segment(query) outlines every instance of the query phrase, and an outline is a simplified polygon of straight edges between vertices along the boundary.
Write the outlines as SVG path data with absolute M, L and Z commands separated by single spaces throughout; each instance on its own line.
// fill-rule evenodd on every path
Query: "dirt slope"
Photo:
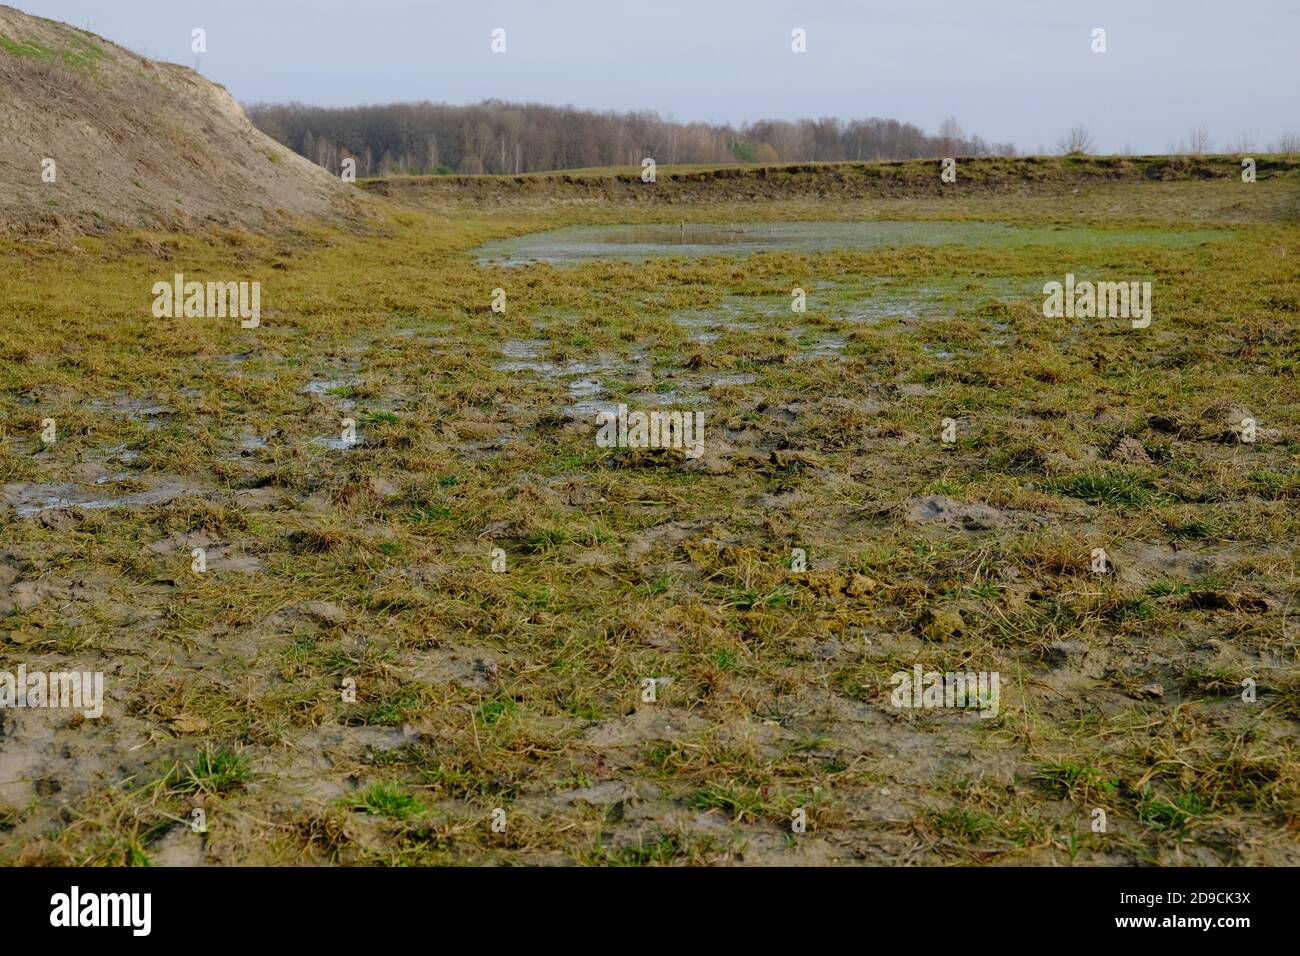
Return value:
M 0 5 L 0 232 L 30 233 L 64 229 L 95 231 L 114 225 L 185 230 L 215 224 L 247 228 L 270 227 L 296 216 L 345 216 L 363 201 L 354 190 L 256 130 L 227 91 L 185 67 L 148 60 L 82 30 Z M 46 158 L 56 161 L 56 182 L 43 182 L 41 169 Z

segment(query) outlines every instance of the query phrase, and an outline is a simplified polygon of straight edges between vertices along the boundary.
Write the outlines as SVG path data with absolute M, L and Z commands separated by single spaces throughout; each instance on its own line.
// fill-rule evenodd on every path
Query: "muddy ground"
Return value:
M 1290 172 L 1258 181 L 1098 182 L 927 199 L 689 200 L 664 217 L 646 202 L 588 204 L 568 194 L 414 190 L 363 235 L 319 227 L 262 236 L 134 234 L 1 246 L 0 669 L 102 671 L 104 716 L 0 707 L 0 862 L 204 864 L 1298 864 L 1300 678 L 1297 667 L 1300 230 L 1291 213 L 1300 184 Z M 725 230 L 728 224 L 869 219 L 929 221 L 948 240 L 708 251 L 627 261 L 598 254 L 563 262 L 492 260 L 483 244 L 566 226 L 679 221 Z M 153 318 L 151 284 L 175 274 L 263 282 L 261 327 L 223 318 Z M 1044 317 L 1042 285 L 1067 275 L 1154 282 L 1154 322 Z M 616 406 L 704 412 L 705 453 L 598 447 L 595 414 Z M 999 709 L 896 707 L 891 677 L 921 670 L 999 673 Z M 944 232 L 943 218 L 1033 228 L 991 240 Z

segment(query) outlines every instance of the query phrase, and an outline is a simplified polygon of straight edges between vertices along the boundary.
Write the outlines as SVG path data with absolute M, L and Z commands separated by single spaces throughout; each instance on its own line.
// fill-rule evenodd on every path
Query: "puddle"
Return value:
M 894 294 L 884 293 L 869 299 L 853 303 L 840 318 L 844 321 L 869 324 L 877 324 L 884 319 L 891 318 L 917 319 L 924 315 L 930 316 L 940 314 L 939 300 L 922 298 L 908 294 Z
M 350 389 L 362 384 L 359 379 L 321 379 L 310 382 L 301 390 L 300 394 L 329 395 L 336 390 Z
M 546 343 L 542 340 L 509 339 L 502 345 L 501 354 L 506 357 L 513 359 L 535 359 L 541 355 Z
M 679 313 L 671 316 L 671 320 L 684 329 L 706 329 L 711 331 L 701 331 L 689 337 L 690 341 L 702 344 L 711 344 L 721 339 L 721 332 L 712 330 L 722 328 L 721 324 L 713 318 L 695 316 L 691 314 L 683 314 Z
M 619 410 L 619 403 L 615 402 L 596 400 L 583 400 L 565 406 L 563 411 L 566 417 L 577 419 L 590 419 L 594 422 L 596 416 L 603 412 L 617 414 Z
M 570 401 L 562 410 L 566 417 L 583 419 L 593 418 L 602 411 L 616 411 L 618 406 L 614 403 L 595 399 L 595 396 L 603 394 L 604 388 L 599 381 L 592 379 L 584 379 L 568 383 L 568 394 Z
M 886 318 L 911 320 L 952 316 L 958 312 L 971 310 L 986 302 L 1017 300 L 1041 301 L 1041 281 L 1036 285 L 1034 280 L 1003 277 L 986 277 L 978 280 L 924 285 L 881 282 L 866 290 L 864 295 L 837 309 L 830 310 L 836 320 L 854 323 L 877 324 Z
M 327 437 L 319 437 L 312 440 L 313 445 L 326 448 L 332 450 L 350 450 L 356 447 L 361 443 L 360 438 L 350 440 L 341 438 Z
M 104 449 L 103 453 L 106 457 L 105 460 L 111 461 L 123 464 L 129 464 L 139 459 L 139 453 L 123 445 L 119 445 Z
M 809 221 L 776 223 L 619 225 L 570 227 L 486 243 L 475 250 L 481 265 L 517 266 L 540 262 L 561 263 L 601 259 L 642 260 L 653 257 L 746 256 L 769 251 L 811 253 L 825 250 L 948 245 L 995 247 L 1015 245 L 1112 245 L 1133 244 L 1188 245 L 1233 237 L 1232 232 L 1206 230 L 1177 232 L 1153 229 L 1106 229 L 1079 227 L 1026 226 L 970 221 Z
M 512 361 L 497 364 L 493 367 L 500 371 L 512 372 L 525 371 L 534 371 L 549 377 L 559 374 L 559 367 L 556 363 L 528 361 Z
M 838 358 L 846 347 L 846 341 L 840 336 L 824 336 L 812 344 L 804 347 L 803 351 L 793 357 L 795 361 L 811 361 L 824 358 Z
M 496 364 L 495 368 L 500 371 L 512 372 L 525 371 L 534 371 L 548 379 L 578 375 L 589 375 L 598 372 L 611 370 L 612 366 L 608 363 L 570 361 L 562 363 L 547 361 L 514 361 Z
M 706 396 L 688 393 L 675 389 L 670 391 L 662 392 L 645 391 L 629 394 L 626 400 L 629 405 L 635 404 L 662 407 L 674 405 L 692 405 L 710 401 Z
M 808 307 L 825 314 L 832 324 L 877 324 L 886 319 L 912 320 L 950 317 L 989 304 L 1010 300 L 1040 301 L 1033 280 L 1003 277 L 991 277 L 943 284 L 904 284 L 887 280 L 847 283 L 819 283 Z M 726 331 L 756 332 L 785 330 L 790 320 L 798 318 L 789 311 L 789 300 L 783 296 L 757 297 L 730 295 L 708 308 L 680 310 L 668 316 L 678 326 L 695 332 L 689 340 L 701 344 L 715 344 Z M 838 336 L 825 336 L 813 346 L 803 345 L 802 360 L 833 357 L 844 350 L 845 342 Z M 1007 323 L 998 323 L 1000 332 L 1007 330 Z
M 722 373 L 708 377 L 702 384 L 705 388 L 710 388 L 728 386 L 741 386 L 753 384 L 758 378 L 757 374 L 751 373 Z
M 951 360 L 955 357 L 955 353 L 927 344 L 923 344 L 920 349 L 926 354 L 936 359 L 943 361 Z
M 330 400 L 339 410 L 346 411 L 356 407 L 355 401 L 347 394 L 336 394 L 336 392 L 349 390 L 361 384 L 361 379 L 321 379 L 310 382 L 301 390 L 300 394 L 315 395 L 323 401 Z
M 118 508 L 141 508 L 164 504 L 197 491 L 196 486 L 179 478 L 166 478 L 150 489 L 117 496 L 105 496 L 104 485 L 113 482 L 113 478 L 104 478 L 90 486 L 67 483 L 17 483 L 4 485 L 0 492 L 0 504 L 13 508 L 17 516 L 28 517 L 47 510 L 74 507 L 92 510 Z
M 723 330 L 760 331 L 772 327 L 772 323 L 753 320 L 752 316 L 756 313 L 765 318 L 777 319 L 789 314 L 788 303 L 784 301 L 775 302 L 771 299 L 739 296 L 725 296 L 719 304 L 705 309 L 695 309 L 675 312 L 668 317 L 681 328 L 706 330 L 691 337 L 693 341 L 709 344 L 718 340 Z
M 123 393 L 106 400 L 96 400 L 89 403 L 89 409 L 96 412 L 120 415 L 139 420 L 174 414 L 174 409 L 147 399 L 132 397 Z

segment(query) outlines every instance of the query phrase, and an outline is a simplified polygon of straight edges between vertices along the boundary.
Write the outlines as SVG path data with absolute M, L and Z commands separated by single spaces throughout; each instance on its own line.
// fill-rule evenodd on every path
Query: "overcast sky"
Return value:
M 965 131 L 1032 151 L 1052 148 L 1068 127 L 1081 122 L 1092 132 L 1097 152 L 1165 152 L 1203 124 L 1219 149 L 1246 133 L 1261 147 L 1288 131 L 1300 133 L 1300 80 L 1297 76 L 1300 0 L 801 0 L 110 0 L 6 0 L 27 12 L 75 24 L 148 56 L 195 66 L 190 30 L 204 27 L 208 46 L 197 67 L 243 102 L 295 100 L 324 106 L 423 100 L 461 104 L 492 98 L 618 110 L 651 109 L 675 119 L 740 123 L 761 118 L 892 116 L 934 132 L 945 117 L 955 116 Z M 791 52 L 791 30 L 806 30 L 807 53 Z M 491 31 L 505 29 L 507 53 L 491 53 Z M 1091 52 L 1093 28 L 1106 29 L 1106 53 Z

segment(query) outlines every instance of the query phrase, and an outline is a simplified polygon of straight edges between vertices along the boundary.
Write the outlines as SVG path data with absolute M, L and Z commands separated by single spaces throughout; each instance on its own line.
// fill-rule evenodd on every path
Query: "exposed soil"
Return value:
M 115 226 L 173 230 L 207 227 L 282 228 L 297 219 L 351 216 L 367 206 L 351 188 L 255 129 L 226 90 L 185 67 L 146 59 L 85 31 L 0 5 L 0 184 L 0 233 L 100 232 Z M 55 182 L 42 181 L 44 159 L 54 160 Z

